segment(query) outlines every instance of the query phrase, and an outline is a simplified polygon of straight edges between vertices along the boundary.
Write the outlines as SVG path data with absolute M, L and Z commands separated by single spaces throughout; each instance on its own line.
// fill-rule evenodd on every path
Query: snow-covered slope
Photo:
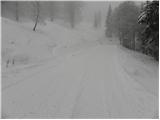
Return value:
M 137 82 L 143 86 L 147 91 L 157 96 L 158 96 L 159 92 L 158 94 L 159 82 L 158 83 L 159 76 L 159 67 L 158 69 L 159 63 L 156 61 L 155 61 L 152 57 L 145 55 L 141 53 L 135 52 L 122 47 L 119 47 L 119 51 L 121 51 L 117 54 L 118 58 L 118 62 L 126 73 Z
M 19 23 L 3 18 L 2 19 L 2 55 L 3 65 L 5 65 L 7 60 L 10 59 L 15 59 L 15 65 L 20 64 L 27 64 L 31 62 L 39 60 L 50 57 L 55 54 L 56 54 L 57 49 L 61 51 L 68 47 L 72 46 L 76 44 L 81 43 L 88 40 L 97 40 L 98 34 L 100 35 L 97 31 L 93 30 L 88 31 L 87 29 L 78 29 L 81 28 L 75 29 L 67 28 L 61 25 L 53 23 L 48 21 L 44 24 L 40 25 L 38 24 L 37 30 L 36 32 L 32 31 L 32 28 L 34 23 Z M 91 36 L 91 39 L 86 38 Z M 78 26 L 82 26 L 84 25 L 80 25 Z M 84 27 L 87 28 L 87 26 Z
M 34 23 L 30 22 L 20 23 L 15 22 L 8 19 L 2 18 L 2 69 L 3 83 L 2 88 L 4 88 L 20 80 L 25 76 L 29 75 L 35 70 L 36 72 L 35 67 L 45 64 L 50 61 L 57 61 L 57 57 L 64 55 L 73 51 L 76 52 L 80 50 L 78 49 L 84 50 L 82 49 L 89 47 L 88 46 L 92 46 L 96 43 L 91 44 L 87 44 L 90 40 L 93 41 L 97 40 L 98 38 L 102 33 L 98 31 L 96 31 L 92 28 L 87 26 L 86 22 L 81 24 L 75 29 L 73 29 L 63 26 L 57 21 L 57 23 L 53 22 L 46 21 L 44 24 L 38 24 L 36 32 L 32 31 L 32 28 Z M 10 59 L 8 67 L 7 68 L 7 63 Z M 14 66 L 12 63 L 14 59 Z M 28 71 L 28 70 L 32 72 L 25 72 Z M 33 70 L 31 70 L 33 68 L 35 69 L 32 71 Z
M 8 67 L 6 71 L 2 71 L 2 117 L 5 118 L 158 118 L 158 63 L 146 56 L 120 47 L 115 38 L 105 38 L 104 36 L 103 29 L 93 29 L 88 23 L 82 23 L 74 29 L 68 28 L 55 23 L 46 22 L 46 25 L 40 25 L 35 33 L 31 31 L 31 23 L 17 23 L 7 20 L 2 20 L 2 35 L 4 34 L 2 41 L 2 51 L 9 46 L 12 50 L 7 55 L 12 55 L 12 51 L 16 54 L 22 53 L 22 56 L 26 52 L 30 59 L 35 61 L 34 65 L 29 61 L 26 66 L 18 67 L 17 69 L 16 65 L 12 67 Z M 10 46 L 10 39 L 13 38 L 15 47 Z M 47 59 L 43 61 L 40 59 Z M 27 44 L 28 42 L 28 46 L 24 46 Z
M 51 57 L 51 54 L 48 46 L 53 44 L 53 45 L 55 44 L 54 40 L 52 41 L 44 36 L 43 34 L 36 32 L 34 32 L 30 29 L 25 28 L 23 25 L 11 21 L 6 19 L 2 19 L 2 61 L 3 65 L 7 63 L 5 62 L 9 59 L 14 59 L 15 61 L 15 65 L 22 64 L 27 64 L 34 61 L 46 58 L 47 57 Z

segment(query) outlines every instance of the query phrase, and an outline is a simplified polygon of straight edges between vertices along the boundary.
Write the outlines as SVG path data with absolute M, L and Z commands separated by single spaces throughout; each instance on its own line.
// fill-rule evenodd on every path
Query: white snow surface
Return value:
M 56 23 L 47 22 L 43 25 L 39 25 L 36 32 L 32 32 L 32 23 L 16 23 L 6 19 L 2 19 L 2 98 L 2 118 L 158 118 L 158 63 L 151 58 L 143 54 L 120 47 L 116 38 L 105 38 L 103 33 L 104 29 L 95 29 L 87 23 L 81 23 L 74 29 L 68 28 Z M 7 59 L 12 59 L 15 58 L 15 65 L 10 65 L 7 69 L 5 66 Z

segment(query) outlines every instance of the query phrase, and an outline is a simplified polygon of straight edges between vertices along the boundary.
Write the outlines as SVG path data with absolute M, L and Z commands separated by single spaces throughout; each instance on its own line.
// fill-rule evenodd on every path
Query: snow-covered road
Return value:
M 158 111 L 158 97 L 146 91 L 143 86 L 142 86 L 128 75 L 121 67 L 118 63 L 118 59 L 117 55 L 119 50 L 117 46 L 113 44 L 99 44 L 97 41 L 95 44 L 91 45 L 92 47 L 74 52 L 72 50 L 63 58 L 62 62 L 55 67 L 51 61 L 49 66 L 47 63 L 48 69 L 43 70 L 34 75 L 11 87 L 2 91 L 2 112 L 3 118 L 152 118 L 157 117 Z

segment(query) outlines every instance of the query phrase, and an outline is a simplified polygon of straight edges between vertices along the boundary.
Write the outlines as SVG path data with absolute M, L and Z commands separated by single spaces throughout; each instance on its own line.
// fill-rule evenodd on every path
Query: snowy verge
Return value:
M 118 46 L 117 48 L 119 52 L 118 52 L 117 56 L 117 60 L 119 64 L 128 75 L 141 85 L 149 92 L 157 96 L 158 96 L 158 85 L 159 79 L 158 81 L 159 75 L 159 70 L 158 65 L 159 67 L 157 60 L 156 62 L 153 58 L 138 52 L 130 50 L 126 48 Z

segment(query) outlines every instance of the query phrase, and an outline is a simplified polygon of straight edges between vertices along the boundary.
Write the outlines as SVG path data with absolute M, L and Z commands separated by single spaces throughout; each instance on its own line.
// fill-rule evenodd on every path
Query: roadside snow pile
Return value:
M 2 21 L 2 64 L 5 65 L 8 59 L 9 60 L 11 61 L 14 60 L 14 65 L 27 64 L 30 62 L 31 62 L 46 58 L 47 57 L 51 57 L 52 54 L 51 53 L 48 46 L 51 44 L 54 44 L 54 42 L 47 38 L 43 35 L 37 32 L 33 32 L 32 29 L 28 29 L 26 28 L 22 25 L 18 23 L 3 18 Z
M 90 33 L 83 30 L 76 29 L 72 29 L 58 24 L 58 23 L 46 21 L 44 24 L 38 24 L 36 32 L 32 31 L 32 28 L 34 23 L 31 22 L 19 23 L 3 18 L 2 19 L 2 64 L 5 69 L 8 59 L 11 65 L 14 60 L 14 65 L 22 65 L 34 62 L 45 59 L 45 58 L 49 58 L 56 54 L 57 55 L 63 51 L 63 52 L 67 50 L 69 48 L 75 46 L 73 45 L 81 44 L 87 41 L 88 40 L 87 36 L 92 36 L 92 39 L 96 39 L 96 34 L 92 32 Z
M 118 55 L 117 60 L 122 67 L 125 72 L 132 78 L 146 89 L 146 91 L 150 92 L 150 93 L 155 95 L 158 96 L 158 80 L 159 75 L 158 70 L 158 62 L 157 62 L 150 57 L 146 55 L 142 54 L 138 52 L 133 51 L 122 47 L 118 47 L 120 52 L 118 52 L 117 57 Z
M 54 54 L 53 50 L 74 44 L 76 44 L 78 39 L 78 33 L 73 30 L 68 29 L 55 23 L 47 22 L 44 24 L 38 24 L 37 29 L 35 32 L 32 29 L 34 23 L 31 22 L 19 23 L 3 18 L 2 19 L 2 72 L 3 84 L 3 88 L 17 82 L 27 76 L 29 76 L 37 71 L 36 68 L 43 65 L 43 64 L 47 64 L 52 61 L 57 61 L 57 59 L 56 58 L 52 59 Z
M 57 21 L 52 22 L 46 21 L 42 24 L 38 24 L 36 31 L 32 31 L 32 28 L 34 24 L 33 22 L 15 22 L 8 19 L 2 18 L 2 70 L 3 74 L 3 79 L 9 79 L 5 76 L 10 76 L 10 78 L 14 79 L 13 77 L 20 74 L 20 72 L 24 71 L 31 66 L 38 66 L 42 64 L 46 64 L 50 61 L 54 61 L 57 57 L 59 57 L 70 54 L 71 52 L 71 55 L 75 53 L 83 51 L 97 44 L 97 41 L 103 33 L 102 30 L 98 29 L 94 29 L 92 25 L 84 22 L 78 25 L 74 28 L 66 27 L 65 25 L 61 24 Z M 9 83 L 11 82 L 7 82 L 7 84 Z
M 38 24 L 36 31 L 32 31 L 32 28 L 34 24 L 33 22 L 15 22 L 11 20 L 3 18 L 2 19 L 2 68 L 3 86 L 5 86 L 11 83 L 16 81 L 16 75 L 21 76 L 21 71 L 25 73 L 27 69 L 25 68 L 32 68 L 32 66 L 39 66 L 42 64 L 46 64 L 50 61 L 54 61 L 57 57 L 65 55 L 70 54 L 74 53 L 78 51 L 82 51 L 90 47 L 95 45 L 101 33 L 91 27 L 84 23 L 78 25 L 73 29 L 60 24 L 56 21 L 52 22 L 46 21 L 42 24 Z M 92 45 L 90 41 L 95 41 Z M 7 80 L 12 80 L 12 82 L 10 81 L 7 82 Z M 14 79 L 15 76 L 15 81 Z

